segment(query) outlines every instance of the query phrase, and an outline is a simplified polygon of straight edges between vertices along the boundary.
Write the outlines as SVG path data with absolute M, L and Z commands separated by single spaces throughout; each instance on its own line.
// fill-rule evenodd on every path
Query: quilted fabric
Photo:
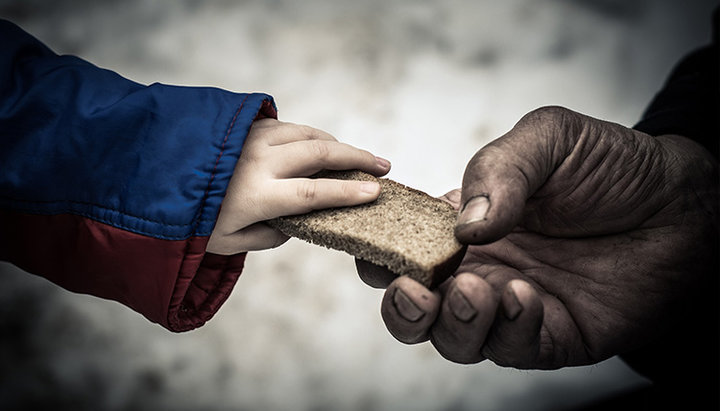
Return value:
M 244 256 L 226 257 L 205 255 L 205 246 L 212 231 L 224 194 L 252 122 L 259 117 L 274 117 L 276 112 L 272 97 L 261 93 L 235 93 L 211 87 L 183 87 L 160 84 L 142 85 L 73 56 L 59 56 L 12 23 L 0 20 L 0 245 L 0 257 L 68 289 L 118 301 L 176 332 L 199 326 L 212 316 L 228 295 L 241 270 Z

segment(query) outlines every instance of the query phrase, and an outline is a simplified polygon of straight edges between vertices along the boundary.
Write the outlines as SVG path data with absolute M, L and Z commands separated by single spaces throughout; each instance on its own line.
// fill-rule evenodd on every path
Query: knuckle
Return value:
M 533 130 L 539 131 L 543 134 L 552 134 L 558 130 L 569 130 L 572 125 L 577 123 L 578 114 L 564 107 L 558 106 L 545 106 L 536 109 L 523 116 L 517 123 L 517 127 L 524 128 L 529 128 Z
M 338 141 L 335 137 L 328 133 L 320 129 L 315 128 L 310 126 L 304 125 L 302 129 L 305 137 L 309 140 L 332 141 Z
M 299 130 L 303 135 L 303 136 L 309 140 L 317 140 L 319 137 L 318 133 L 316 129 L 307 125 L 299 125 L 297 126 Z
M 310 151 L 313 157 L 318 160 L 324 160 L 328 158 L 330 154 L 330 149 L 326 142 L 322 140 L 314 139 L 308 142 Z
M 300 127 L 296 124 L 291 122 L 279 122 L 279 127 L 283 128 L 282 129 L 287 131 L 295 129 L 296 127 Z
M 260 132 L 265 133 L 269 132 L 269 129 L 276 127 L 282 123 L 277 120 L 269 118 L 265 118 L 263 119 L 255 120 L 252 124 L 250 129 L 251 133 L 256 132 Z
M 299 127 L 294 124 L 289 122 L 282 122 L 275 127 L 274 130 L 277 134 L 286 138 L 291 136 L 297 132 L 297 127 Z
M 528 120 L 533 120 L 533 122 L 555 122 L 560 121 L 565 118 L 570 116 L 572 112 L 568 109 L 564 107 L 560 106 L 544 106 L 531 111 L 522 118 Z
M 532 151 L 545 154 L 548 159 L 558 159 L 565 156 L 572 148 L 581 134 L 587 132 L 587 117 L 561 106 L 543 106 L 528 113 L 519 120 L 514 129 L 514 136 L 526 139 L 526 144 L 530 144 Z
M 302 181 L 297 187 L 297 191 L 296 193 L 298 198 L 302 201 L 307 203 L 312 202 L 317 198 L 317 186 L 316 182 L 312 181 Z

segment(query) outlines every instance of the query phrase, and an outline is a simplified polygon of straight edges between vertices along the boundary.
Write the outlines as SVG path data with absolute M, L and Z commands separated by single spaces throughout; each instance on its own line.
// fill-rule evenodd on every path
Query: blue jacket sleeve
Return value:
M 59 56 L 11 22 L 0 20 L 0 209 L 3 229 L 0 235 L 0 257 L 72 290 L 120 301 L 170 329 L 189 329 L 209 319 L 207 312 L 173 327 L 168 317 L 174 308 L 187 317 L 192 310 L 213 310 L 218 308 L 203 306 L 210 298 L 221 302 L 226 296 L 213 295 L 213 287 L 222 282 L 222 271 L 208 284 L 196 276 L 205 258 L 204 245 L 213 228 L 226 188 L 252 122 L 259 116 L 275 117 L 273 98 L 261 93 L 243 94 L 207 87 L 182 87 L 159 84 L 141 85 L 73 56 Z M 203 298 L 186 293 L 201 282 Z M 132 262 L 141 256 L 145 259 L 145 271 Z M 211 261 L 211 267 L 233 266 L 226 261 Z M 98 238 L 102 241 L 79 242 L 79 238 Z M 135 250 L 140 243 L 145 244 L 143 254 Z M 146 250 L 163 257 L 148 257 Z

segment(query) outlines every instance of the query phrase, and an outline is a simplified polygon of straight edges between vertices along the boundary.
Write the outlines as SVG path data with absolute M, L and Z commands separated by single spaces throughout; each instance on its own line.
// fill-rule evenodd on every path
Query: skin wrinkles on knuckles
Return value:
M 312 157 L 315 162 L 320 165 L 325 165 L 329 162 L 330 154 L 330 150 L 329 143 L 323 140 L 306 140 L 302 142 L 305 149 Z
M 667 137 L 654 138 L 616 124 L 595 119 L 561 108 L 541 108 L 526 115 L 509 133 L 478 151 L 467 165 L 461 195 L 464 205 L 479 192 L 490 193 L 495 207 L 507 208 L 505 193 L 498 198 L 496 184 L 508 185 L 522 175 L 526 181 L 540 180 L 540 187 L 524 205 L 524 230 L 510 228 L 512 234 L 488 245 L 469 246 L 465 259 L 456 272 L 473 272 L 491 284 L 494 293 L 499 295 L 504 285 L 517 278 L 527 282 L 536 294 L 530 301 L 541 306 L 538 329 L 523 337 L 532 342 L 528 352 L 495 346 L 496 342 L 513 336 L 492 333 L 509 332 L 511 328 L 491 326 L 478 344 L 485 344 L 483 354 L 495 362 L 531 368 L 550 369 L 597 362 L 624 349 L 631 349 L 672 326 L 676 318 L 667 309 L 667 304 L 674 305 L 678 280 L 687 286 L 697 261 L 672 264 L 688 252 L 703 259 L 707 252 L 703 239 L 709 230 L 695 230 L 692 226 L 710 218 L 717 226 L 717 205 L 703 206 L 701 198 L 717 200 L 717 189 L 704 175 L 717 172 L 717 165 L 700 154 L 696 143 L 679 140 L 666 142 Z M 448 313 L 441 314 L 428 329 L 432 343 L 443 358 L 464 363 L 471 359 L 468 349 L 484 331 L 475 327 L 473 337 L 466 335 L 470 330 L 457 321 L 454 329 Z M 515 170 L 502 164 L 516 157 L 517 147 L 523 147 L 521 157 L 533 159 L 533 149 L 552 161 L 522 161 Z M 517 271 L 501 275 L 487 270 L 489 264 L 504 265 Z M 627 304 L 652 292 L 652 305 Z M 519 313 L 519 319 L 538 314 L 536 306 Z M 494 324 L 496 316 L 479 307 L 480 314 Z M 446 311 L 450 295 L 443 291 L 440 306 Z M 558 164 L 544 176 L 546 164 Z M 674 241 L 683 242 L 683 247 L 667 247 Z M 618 329 L 618 336 L 608 335 L 608 329 Z M 510 214 L 488 217 L 507 219 Z M 532 139 L 532 133 L 540 134 L 540 139 Z M 491 226 L 476 229 L 494 230 Z M 658 316 L 668 320 L 658 322 Z

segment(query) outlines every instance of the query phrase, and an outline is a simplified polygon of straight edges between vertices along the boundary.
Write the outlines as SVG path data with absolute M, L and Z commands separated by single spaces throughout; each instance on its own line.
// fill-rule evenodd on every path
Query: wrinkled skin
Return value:
M 511 131 L 477 152 L 467 166 L 461 191 L 451 191 L 444 198 L 460 209 L 456 235 L 461 242 L 472 244 L 456 274 L 432 292 L 407 277 L 395 278 L 383 269 L 358 260 L 358 273 L 369 285 L 387 287 L 380 309 L 389 332 L 400 341 L 411 344 L 430 340 L 440 354 L 453 362 L 474 363 L 488 359 L 500 365 L 526 369 L 549 369 L 594 363 L 651 343 L 688 316 L 702 315 L 702 299 L 717 298 L 717 241 L 718 167 L 711 155 L 695 143 L 678 135 L 652 137 L 616 124 L 601 121 L 558 107 L 545 107 L 523 117 Z

